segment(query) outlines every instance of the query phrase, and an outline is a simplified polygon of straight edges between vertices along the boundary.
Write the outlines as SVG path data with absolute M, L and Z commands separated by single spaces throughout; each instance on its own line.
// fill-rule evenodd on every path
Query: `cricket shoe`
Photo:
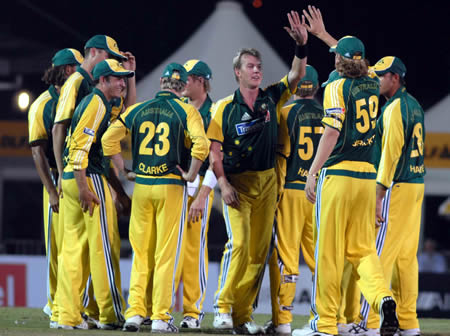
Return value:
M 396 312 L 396 303 L 392 297 L 388 296 L 383 298 L 381 302 L 380 309 L 380 336 L 394 336 L 397 331 L 399 327 L 399 324 Z
M 141 325 L 144 319 L 142 316 L 138 315 L 134 315 L 126 320 L 126 322 L 125 322 L 122 330 L 125 331 L 131 332 L 135 332 L 139 331 Z
M 151 332 L 154 333 L 178 333 L 178 328 L 173 324 L 172 320 L 167 321 L 161 320 L 153 320 L 152 323 L 152 327 Z
M 213 326 L 216 329 L 232 329 L 233 327 L 233 322 L 232 317 L 230 313 L 216 313 L 214 317 Z

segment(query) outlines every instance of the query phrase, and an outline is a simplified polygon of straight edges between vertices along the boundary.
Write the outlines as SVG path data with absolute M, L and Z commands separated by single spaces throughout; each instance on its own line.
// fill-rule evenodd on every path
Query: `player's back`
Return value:
M 375 140 L 375 131 L 379 97 L 379 80 L 370 77 L 348 78 L 343 77 L 327 85 L 324 96 L 324 105 L 325 115 L 324 120 L 328 120 L 327 124 L 340 130 L 339 138 L 329 158 L 324 165 L 325 168 L 343 161 L 353 161 L 372 162 L 373 158 L 373 151 Z
M 287 160 L 286 182 L 297 181 L 306 182 L 306 177 L 313 160 L 322 134 L 324 129 L 321 120 L 323 116 L 323 110 L 321 105 L 313 99 L 300 99 L 295 101 L 289 110 L 286 120 L 286 124 L 289 134 L 290 154 Z M 282 115 L 281 119 L 284 119 L 284 115 Z
M 187 169 L 187 163 L 190 156 L 190 142 L 186 136 L 187 128 L 187 116 L 188 110 L 194 108 L 189 105 L 182 102 L 175 94 L 168 92 L 161 92 L 157 94 L 156 98 L 137 105 L 130 109 L 123 118 L 127 127 L 131 130 L 133 163 L 133 170 L 136 174 L 152 176 L 163 176 L 171 173 L 180 175 L 176 166 L 180 165 L 183 169 Z

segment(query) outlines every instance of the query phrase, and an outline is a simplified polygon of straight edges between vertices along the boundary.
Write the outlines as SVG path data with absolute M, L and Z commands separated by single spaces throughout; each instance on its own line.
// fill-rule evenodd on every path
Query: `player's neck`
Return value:
M 259 93 L 259 88 L 251 88 L 240 86 L 240 91 L 245 102 L 252 111 L 254 110 L 254 105 Z
M 201 108 L 205 101 L 207 97 L 207 93 L 205 92 L 203 92 L 197 96 L 189 98 L 189 101 L 191 105 L 192 105 L 198 110 Z

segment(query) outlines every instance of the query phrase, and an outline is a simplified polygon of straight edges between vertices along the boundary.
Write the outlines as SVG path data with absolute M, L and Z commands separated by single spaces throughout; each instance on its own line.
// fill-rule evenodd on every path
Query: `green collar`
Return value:
M 315 101 L 314 99 L 310 99 L 300 98 L 301 99 L 297 99 L 293 101 L 293 104 L 301 103 L 304 104 L 309 104 L 314 102 Z
M 239 87 L 235 92 L 233 100 L 233 103 L 237 103 L 242 105 L 246 105 L 247 107 L 247 103 L 245 102 L 241 92 L 240 91 Z M 255 102 L 255 106 L 257 106 L 257 102 L 262 100 L 266 98 L 267 96 L 265 92 L 260 87 L 259 89 L 257 98 Z M 254 107 L 253 105 L 252 109 Z
M 164 91 L 160 91 L 156 94 L 155 98 L 166 99 L 179 99 L 179 97 L 175 94 L 173 92 L 162 90 Z
M 53 85 L 50 85 L 48 89 L 48 90 L 50 94 L 53 99 L 57 100 L 59 99 L 59 95 L 56 89 Z
M 390 99 L 387 100 L 384 106 L 388 106 L 393 101 L 398 98 L 402 97 L 402 96 L 408 92 L 406 92 L 406 88 L 405 86 L 401 86 Z
M 84 78 L 84 79 L 88 81 L 89 85 L 93 86 L 94 84 L 92 79 L 89 73 L 80 66 L 77 66 L 77 70 Z
M 103 92 L 99 89 L 95 87 L 93 90 L 93 93 L 101 97 L 102 100 L 108 110 L 111 109 L 111 104 L 106 98 Z

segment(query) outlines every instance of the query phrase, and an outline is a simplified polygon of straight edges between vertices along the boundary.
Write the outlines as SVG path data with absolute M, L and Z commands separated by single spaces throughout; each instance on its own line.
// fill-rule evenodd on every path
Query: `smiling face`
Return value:
M 240 68 L 235 68 L 235 74 L 241 87 L 243 87 L 251 89 L 255 89 L 259 87 L 261 83 L 263 78 L 262 65 L 261 60 L 256 57 L 252 55 L 244 54 L 241 59 L 241 64 Z
M 109 100 L 116 98 L 121 97 L 121 95 L 126 86 L 124 77 L 109 76 L 107 77 L 101 77 L 100 82 L 101 86 L 102 85 L 101 89 L 105 95 L 105 97 Z

